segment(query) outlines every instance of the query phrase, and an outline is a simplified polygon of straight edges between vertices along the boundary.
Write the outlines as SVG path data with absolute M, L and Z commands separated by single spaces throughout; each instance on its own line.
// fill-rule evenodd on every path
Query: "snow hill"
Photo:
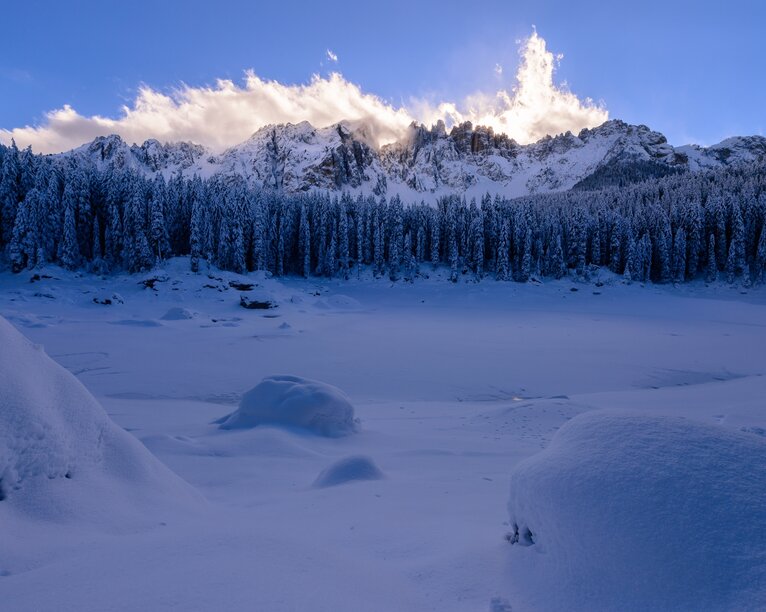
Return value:
M 192 143 L 162 144 L 153 139 L 132 147 L 115 135 L 100 138 L 62 155 L 101 167 L 111 164 L 121 168 L 128 167 L 145 174 L 160 172 L 167 176 L 180 171 L 186 176 L 241 175 L 255 184 L 294 194 L 314 190 L 346 190 L 390 196 L 398 194 L 408 202 L 454 193 L 478 197 L 487 192 L 513 197 L 635 180 L 677 172 L 694 171 L 766 159 L 766 137 L 756 136 L 731 138 L 708 148 L 692 145 L 672 147 L 663 135 L 642 125 L 631 125 L 612 119 L 597 128 L 545 138 L 533 144 L 521 145 L 507 136 L 467 122 L 446 130 L 443 121 L 430 128 L 413 124 L 404 140 L 377 149 L 364 126 L 345 122 L 319 129 L 306 122 L 265 126 L 246 141 L 218 154 Z
M 202 499 L 192 488 L 162 464 L 135 438 L 112 422 L 97 401 L 74 376 L 47 356 L 42 347 L 27 340 L 8 322 L 0 316 L 0 507 L 0 523 L 13 517 L 62 521 L 83 520 L 91 524 L 121 525 L 150 511 L 196 504 Z

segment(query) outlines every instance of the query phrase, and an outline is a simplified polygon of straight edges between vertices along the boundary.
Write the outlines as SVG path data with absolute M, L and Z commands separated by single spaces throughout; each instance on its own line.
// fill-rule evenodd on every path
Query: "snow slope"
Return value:
M 91 395 L 74 376 L 48 357 L 41 346 L 30 343 L 4 319 L 0 317 L 0 388 L 3 394 L 0 421 L 0 512 L 16 512 L 26 517 L 50 520 L 84 520 L 109 524 L 124 523 L 132 515 L 167 506 L 195 505 L 200 497 L 185 483 L 162 465 L 133 438 L 113 423 Z

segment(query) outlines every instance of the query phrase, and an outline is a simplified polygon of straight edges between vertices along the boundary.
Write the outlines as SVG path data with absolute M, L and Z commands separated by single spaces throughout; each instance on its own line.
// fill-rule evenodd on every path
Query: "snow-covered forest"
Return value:
M 509 199 L 487 194 L 479 202 L 454 196 L 439 199 L 437 206 L 351 193 L 338 196 L 320 192 L 293 195 L 252 187 L 240 176 L 217 175 L 205 180 L 176 173 L 168 178 L 110 166 L 99 169 L 76 158 L 34 155 L 30 149 L 20 150 L 14 145 L 0 148 L 0 248 L 14 272 L 48 263 L 100 272 L 141 271 L 173 255 L 190 255 L 193 271 L 205 260 L 231 271 L 269 270 L 272 274 L 347 278 L 363 266 L 371 266 L 377 275 L 410 281 L 439 263 L 449 266 L 452 281 L 462 276 L 524 282 L 534 277 L 559 278 L 570 273 L 587 278 L 597 265 L 637 281 L 680 282 L 697 278 L 761 283 L 766 269 L 766 165 L 744 164 L 702 173 L 687 172 L 645 182 Z

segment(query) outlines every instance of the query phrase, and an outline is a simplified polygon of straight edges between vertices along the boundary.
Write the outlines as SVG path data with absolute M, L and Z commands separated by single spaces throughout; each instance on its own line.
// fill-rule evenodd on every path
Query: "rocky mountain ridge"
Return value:
M 691 145 L 672 147 L 662 134 L 642 125 L 630 125 L 613 119 L 595 128 L 545 138 L 522 146 L 506 135 L 468 122 L 453 126 L 449 131 L 441 120 L 430 128 L 413 123 L 400 141 L 376 149 L 365 127 L 344 122 L 319 129 L 306 122 L 265 126 L 244 142 L 217 155 L 200 145 L 185 142 L 164 144 L 152 139 L 132 147 L 116 135 L 103 137 L 59 156 L 80 158 L 83 162 L 102 167 L 110 164 L 148 174 L 160 172 L 168 176 L 180 171 L 186 176 L 241 175 L 252 184 L 293 194 L 315 190 L 360 192 L 389 197 L 398 194 L 408 201 L 429 200 L 452 192 L 476 197 L 488 192 L 510 197 L 632 181 L 679 172 L 704 170 L 743 162 L 766 160 L 766 138 L 759 136 L 730 138 L 710 147 Z

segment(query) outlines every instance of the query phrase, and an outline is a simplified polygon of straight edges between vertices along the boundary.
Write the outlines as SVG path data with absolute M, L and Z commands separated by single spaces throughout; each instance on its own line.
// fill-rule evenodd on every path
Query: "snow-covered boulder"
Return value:
M 240 295 L 240 306 L 246 309 L 250 309 L 265 310 L 279 307 L 277 303 L 269 294 L 263 292 L 249 293 Z
M 354 417 L 354 408 L 346 395 L 335 387 L 321 382 L 294 376 L 272 376 L 266 378 L 243 396 L 237 410 L 218 421 L 222 429 L 239 429 L 250 428 L 262 425 L 280 425 L 308 430 L 320 435 L 331 437 L 344 436 L 357 430 L 357 422 Z
M 577 416 L 562 427 L 545 450 L 519 464 L 512 473 L 509 506 L 512 542 L 511 561 L 518 602 L 539 610 L 703 610 L 766 609 L 766 440 L 757 436 L 677 418 L 597 411 Z
M 47 356 L 42 347 L 31 343 L 0 316 L 0 525 L 4 513 L 12 511 L 15 516 L 64 520 L 81 518 L 91 522 L 118 522 L 138 511 L 197 503 L 201 499 L 193 489 L 163 465 L 136 439 L 112 422 L 95 399 L 74 376 Z
M 335 486 L 355 481 L 378 480 L 383 478 L 384 474 L 370 457 L 362 455 L 356 455 L 343 458 L 335 462 L 323 470 L 314 482 L 314 486 L 318 488 L 322 488 Z
M 166 320 L 170 321 L 179 320 L 187 320 L 191 319 L 195 316 L 191 311 L 186 308 L 182 307 L 171 307 L 161 318 L 161 320 Z
M 93 303 L 101 305 L 105 305 L 124 304 L 124 298 L 120 294 L 116 293 L 109 294 L 100 294 L 92 298 Z

